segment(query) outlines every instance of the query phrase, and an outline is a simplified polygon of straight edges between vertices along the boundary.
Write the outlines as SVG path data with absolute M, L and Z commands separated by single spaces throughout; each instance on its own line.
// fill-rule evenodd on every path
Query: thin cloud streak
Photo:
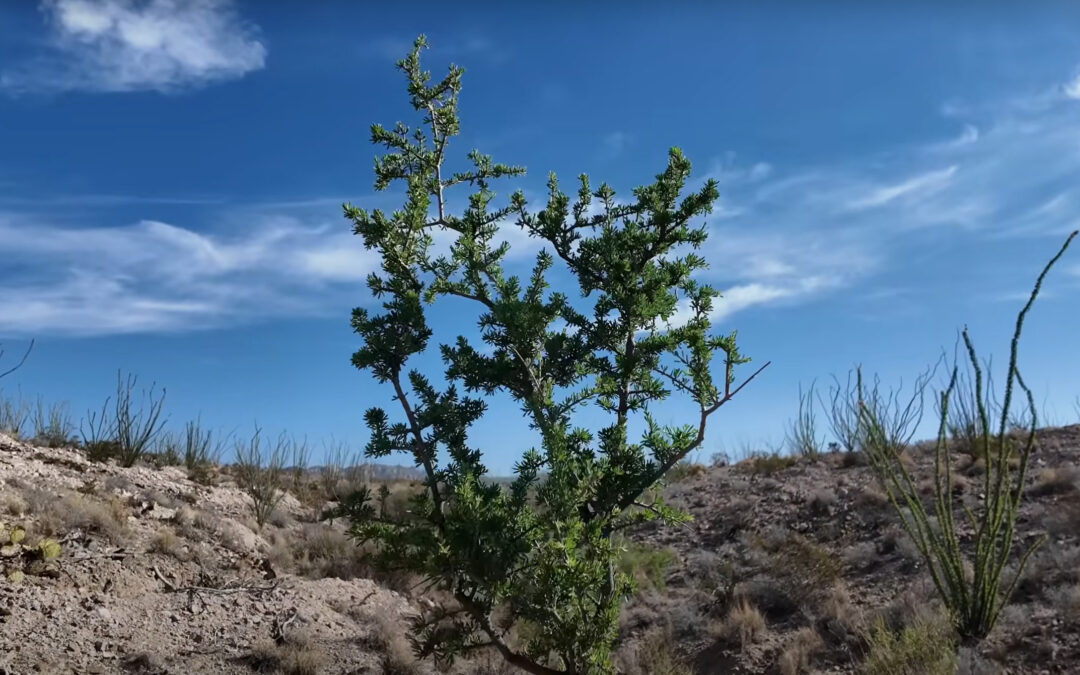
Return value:
M 363 278 L 376 266 L 373 256 L 347 231 L 331 232 L 328 226 L 309 226 L 290 218 L 268 219 L 243 232 L 212 236 L 158 221 L 143 221 L 130 226 L 110 228 L 77 228 L 25 222 L 0 216 L 0 256 L 27 262 L 17 275 L 0 276 L 0 334 L 23 335 L 41 333 L 84 336 L 120 333 L 173 332 L 228 325 L 271 317 L 317 315 L 333 310 L 363 287 Z
M 722 211 L 710 219 L 711 236 L 703 253 L 712 268 L 705 277 L 728 296 L 717 304 L 714 318 L 725 318 L 750 308 L 781 304 L 788 306 L 859 285 L 867 292 L 874 276 L 900 264 L 911 265 L 911 256 L 946 229 L 956 236 L 987 240 L 1015 237 L 1057 236 L 1080 226 L 1080 103 L 1066 95 L 1038 92 L 1023 102 L 1016 96 L 992 106 L 949 105 L 947 116 L 972 115 L 957 136 L 943 141 L 931 141 L 883 156 L 855 158 L 848 162 L 787 172 L 764 163 L 739 164 L 731 153 L 713 162 L 706 176 L 720 181 Z

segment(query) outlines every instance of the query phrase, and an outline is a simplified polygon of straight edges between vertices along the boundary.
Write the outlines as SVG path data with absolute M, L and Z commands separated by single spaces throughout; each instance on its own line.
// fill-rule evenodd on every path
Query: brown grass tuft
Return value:
M 147 548 L 148 552 L 169 556 L 181 561 L 186 561 L 189 557 L 184 545 L 173 529 L 169 527 L 165 527 L 157 532 L 151 540 Z
M 824 642 L 818 633 L 813 628 L 805 627 L 798 630 L 788 641 L 778 661 L 779 670 L 782 675 L 801 675 L 810 671 L 812 657 L 824 647 Z
M 752 644 L 764 633 L 766 626 L 764 615 L 746 598 L 739 598 L 729 611 L 726 617 L 714 630 L 714 637 L 731 644 L 737 644 L 743 649 Z
M 41 508 L 36 509 L 38 529 L 46 536 L 59 537 L 78 528 L 103 537 L 113 544 L 122 543 L 127 533 L 127 525 L 130 509 L 120 499 L 110 498 L 103 501 L 77 493 L 70 493 L 57 497 L 44 493 L 34 495 L 30 502 L 36 503 Z
M 1041 470 L 1033 486 L 1027 490 L 1027 494 L 1033 497 L 1042 497 L 1070 493 L 1078 490 L 1080 486 L 1080 467 L 1072 465 L 1057 467 L 1048 467 Z

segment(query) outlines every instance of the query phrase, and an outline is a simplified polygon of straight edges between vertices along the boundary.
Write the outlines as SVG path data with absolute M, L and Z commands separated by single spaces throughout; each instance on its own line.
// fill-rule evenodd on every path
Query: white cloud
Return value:
M 1062 90 L 1065 96 L 1071 99 L 1080 100 L 1080 72 L 1071 80 L 1064 84 Z
M 55 334 L 82 335 L 191 330 L 277 316 L 316 315 L 350 306 L 364 292 L 362 280 L 376 265 L 372 254 L 364 249 L 361 240 L 344 229 L 334 233 L 326 226 L 308 226 L 292 218 L 264 218 L 255 226 L 229 236 L 205 234 L 161 222 L 145 221 L 126 227 L 77 228 L 0 218 L 0 258 L 27 262 L 0 277 L 0 334 Z
M 980 135 L 977 127 L 971 124 L 966 124 L 960 135 L 955 139 L 952 142 L 953 147 L 960 147 L 974 143 L 978 141 Z
M 958 167 L 954 165 L 944 169 L 929 172 L 914 176 L 896 184 L 882 186 L 875 188 L 868 193 L 849 202 L 848 207 L 855 210 L 880 207 L 902 197 L 922 197 L 944 189 L 949 183 L 956 172 Z
M 715 299 L 710 319 L 715 322 L 720 322 L 743 310 L 762 305 L 768 305 L 784 302 L 795 302 L 804 300 L 818 293 L 841 285 L 840 279 L 821 276 L 811 276 L 797 279 L 781 279 L 774 282 L 753 282 L 735 285 L 721 290 L 721 297 Z M 665 324 L 668 328 L 685 324 L 692 316 L 689 303 L 681 300 L 675 313 Z
M 807 296 L 835 285 L 837 281 L 824 277 L 806 277 L 795 282 L 779 285 L 772 285 L 755 282 L 732 287 L 723 292 L 722 297 L 717 300 L 712 315 L 713 321 L 719 321 L 739 311 L 754 306 Z
M 1015 97 L 977 105 L 950 104 L 947 116 L 971 115 L 959 135 L 872 155 L 854 156 L 840 163 L 805 167 L 794 172 L 775 167 L 754 182 L 753 162 L 739 164 L 731 152 L 714 162 L 707 176 L 719 179 L 724 213 L 710 219 L 710 238 L 703 252 L 711 267 L 706 279 L 726 294 L 717 307 L 717 318 L 755 307 L 799 302 L 856 287 L 864 295 L 873 293 L 876 274 L 895 286 L 898 274 L 918 288 L 921 266 L 945 245 L 972 248 L 991 239 L 1009 237 L 1058 237 L 1080 226 L 1080 141 L 1080 118 L 1076 117 L 1075 101 L 1042 93 L 1022 101 Z M 1003 276 L 998 281 L 1003 292 L 1029 280 Z M 978 265 L 981 259 L 974 254 L 954 262 L 959 275 L 965 264 Z
M 770 164 L 763 162 L 758 162 L 753 165 L 748 172 L 747 175 L 748 180 L 753 181 L 765 180 L 772 172 L 772 167 Z
M 735 152 L 729 151 L 712 162 L 704 177 L 714 179 L 722 186 L 728 186 L 735 184 L 757 183 L 763 181 L 772 175 L 773 166 L 766 162 L 759 161 L 747 167 L 737 163 L 737 156 Z
M 0 75 L 0 86 L 10 91 L 75 91 L 120 92 L 143 90 L 173 91 L 237 78 L 265 67 L 267 49 L 257 37 L 257 29 L 240 18 L 229 0 L 43 0 L 41 5 L 50 31 L 50 44 L 47 52 L 30 61 L 7 68 Z
M 981 136 L 980 129 L 973 124 L 965 123 L 959 134 L 949 140 L 936 144 L 931 145 L 930 150 L 947 153 L 955 151 L 976 144 L 979 140 Z

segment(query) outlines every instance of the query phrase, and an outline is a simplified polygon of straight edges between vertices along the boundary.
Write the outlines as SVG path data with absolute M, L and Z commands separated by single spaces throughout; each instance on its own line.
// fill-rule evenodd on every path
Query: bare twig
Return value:
M 156 565 L 152 569 L 156 577 L 165 585 L 167 592 L 186 592 L 203 593 L 211 595 L 229 595 L 241 593 L 253 593 L 258 594 L 270 592 L 278 588 L 281 583 L 275 582 L 267 584 L 250 584 L 235 582 L 231 585 L 225 585 L 220 587 L 200 586 L 195 585 L 185 586 L 177 586 L 166 578 Z
M 0 373 L 0 379 L 16 371 L 24 364 L 33 348 L 35 343 L 33 339 L 32 339 L 29 344 L 27 349 L 17 364 L 7 370 Z M 4 353 L 3 350 L 0 350 L 0 358 L 2 358 Z

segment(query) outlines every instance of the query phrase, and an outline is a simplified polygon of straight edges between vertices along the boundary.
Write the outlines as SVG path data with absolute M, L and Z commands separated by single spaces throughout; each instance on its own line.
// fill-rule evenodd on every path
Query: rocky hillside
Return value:
M 226 480 L 213 487 L 192 482 L 180 468 L 129 468 L 90 463 L 75 450 L 36 448 L 0 436 L 0 521 L 26 528 L 26 542 L 49 536 L 60 543 L 62 552 L 55 565 L 26 575 L 20 584 L 0 581 L 0 665 L 6 673 L 250 673 L 254 672 L 383 673 L 388 649 L 408 650 L 401 637 L 408 605 L 403 596 L 365 577 L 352 546 L 340 531 L 309 522 L 312 514 L 292 497 L 285 497 L 273 522 L 257 533 L 244 495 Z
M 695 471 L 668 489 L 668 500 L 692 513 L 694 520 L 681 528 L 650 528 L 634 533 L 641 561 L 655 560 L 659 550 L 664 573 L 652 583 L 643 574 L 646 590 L 625 610 L 624 632 L 643 641 L 647 658 L 651 644 L 674 644 L 696 673 L 954 673 L 1080 673 L 1080 429 L 1080 425 L 1041 431 L 1029 470 L 1027 494 L 1016 525 L 1018 548 L 1032 544 L 1044 532 L 1049 537 L 1031 559 L 997 628 L 982 644 L 961 648 L 957 664 L 948 659 L 944 622 L 931 580 L 911 540 L 903 533 L 891 504 L 857 454 L 825 454 L 818 462 L 769 455 L 748 459 L 733 466 Z M 954 501 L 958 511 L 965 505 L 977 509 L 981 496 L 982 462 L 957 452 Z M 908 449 L 904 456 L 929 500 L 932 489 L 933 446 L 925 444 Z M 962 542 L 973 532 L 962 515 L 956 516 Z
M 0 673 L 425 673 L 434 667 L 414 661 L 404 638 L 406 616 L 424 603 L 402 579 L 376 578 L 338 525 L 317 522 L 318 504 L 289 495 L 262 529 L 251 518 L 248 498 L 223 470 L 216 479 L 193 482 L 182 469 L 91 463 L 76 449 L 35 447 L 0 435 L 0 518 L 6 532 L 26 531 L 18 546 L 6 548 L 0 563 L 13 579 L 0 581 Z M 815 461 L 763 455 L 725 467 L 683 467 L 666 490 L 668 499 L 694 515 L 685 527 L 648 527 L 629 533 L 623 566 L 638 579 L 639 595 L 624 609 L 619 664 L 625 673 L 946 673 L 1072 673 L 1080 660 L 1080 426 L 1043 431 L 1031 470 L 1029 493 L 1017 529 L 1026 542 L 1042 531 L 1050 535 L 1023 576 L 1013 603 L 990 638 L 951 657 L 934 591 L 909 539 L 902 532 L 882 492 L 856 454 L 828 454 Z M 978 504 L 981 463 L 959 454 L 956 506 Z M 514 673 L 491 659 L 456 664 L 453 673 Z M 921 475 L 929 477 L 930 449 L 918 445 L 908 452 L 909 463 Z M 47 559 L 36 552 L 45 540 L 60 543 L 60 556 Z

